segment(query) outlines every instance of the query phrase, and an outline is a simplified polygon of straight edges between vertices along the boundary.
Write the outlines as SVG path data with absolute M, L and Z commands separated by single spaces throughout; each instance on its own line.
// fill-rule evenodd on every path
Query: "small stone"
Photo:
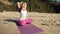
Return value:
M 53 25 L 55 24 L 50 24 Z
M 58 26 L 60 26 L 60 24 L 55 24 Z
M 6 24 L 8 23 L 4 23 L 2 24 Z
M 60 22 L 60 19 L 59 20 Z
M 56 21 L 53 22 L 56 23 Z
M 0 12 L 3 12 L 1 9 Z
M 40 24 L 43 25 L 49 25 L 47 24 Z

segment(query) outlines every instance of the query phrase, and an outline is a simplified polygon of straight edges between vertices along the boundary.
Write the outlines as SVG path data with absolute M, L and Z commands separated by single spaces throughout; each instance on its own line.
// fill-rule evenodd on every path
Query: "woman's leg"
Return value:
M 24 20 L 20 20 L 19 19 L 18 24 L 23 26 L 26 25 L 26 21 Z
M 30 18 L 26 20 L 26 23 L 31 24 L 33 20 L 34 19 Z

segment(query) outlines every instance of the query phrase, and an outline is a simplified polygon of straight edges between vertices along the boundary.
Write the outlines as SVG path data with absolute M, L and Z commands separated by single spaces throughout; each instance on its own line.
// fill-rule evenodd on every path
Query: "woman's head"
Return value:
M 22 2 L 21 6 L 23 7 L 21 8 L 26 8 L 27 7 L 27 3 L 26 2 Z

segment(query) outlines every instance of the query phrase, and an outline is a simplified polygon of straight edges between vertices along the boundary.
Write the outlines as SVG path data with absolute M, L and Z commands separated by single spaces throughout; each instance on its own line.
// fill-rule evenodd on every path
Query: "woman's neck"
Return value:
M 22 10 L 26 10 L 26 8 L 24 7 L 22 7 Z

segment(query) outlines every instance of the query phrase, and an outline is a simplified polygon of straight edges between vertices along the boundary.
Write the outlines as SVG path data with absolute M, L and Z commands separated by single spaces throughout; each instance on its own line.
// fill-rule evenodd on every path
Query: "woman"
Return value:
M 19 3 L 20 2 L 17 2 L 18 8 L 20 15 L 19 24 L 22 25 L 26 25 L 26 23 L 28 23 L 32 22 L 32 19 L 27 19 L 27 8 L 26 10 L 27 6 L 27 3 L 23 2 Z

